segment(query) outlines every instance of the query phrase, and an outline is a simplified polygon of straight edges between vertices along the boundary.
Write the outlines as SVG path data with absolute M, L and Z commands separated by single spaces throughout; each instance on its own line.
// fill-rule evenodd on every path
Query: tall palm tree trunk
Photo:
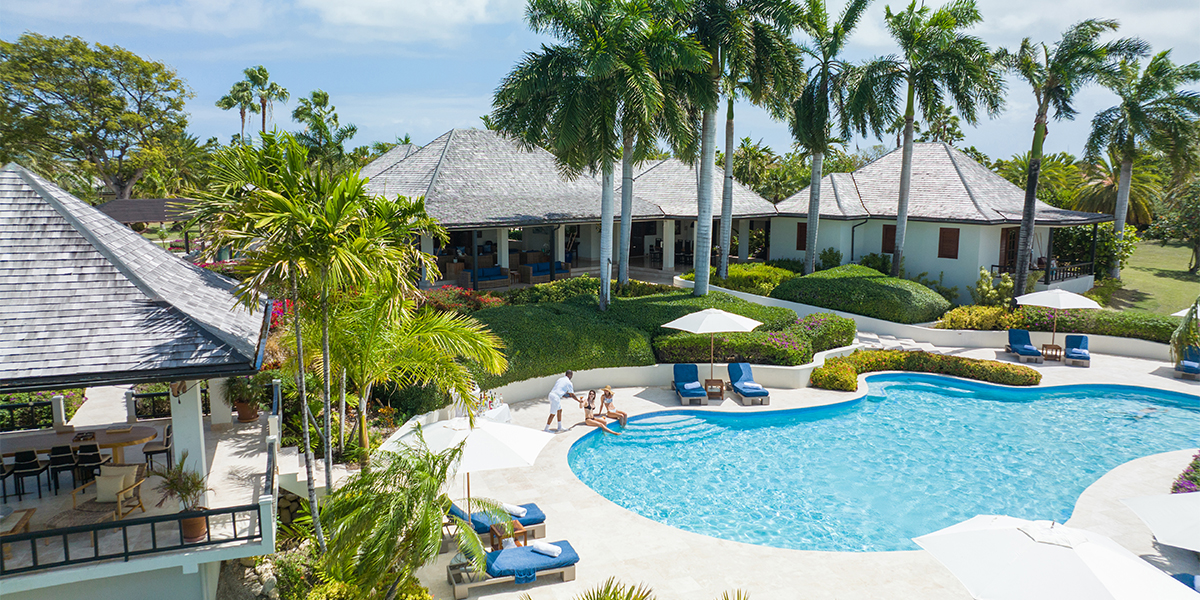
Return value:
M 915 115 L 914 106 L 914 87 L 910 81 L 908 89 L 907 102 L 903 140 L 902 165 L 899 194 L 891 273 L 892 277 L 899 277 L 901 272 L 909 207 L 909 198 L 912 172 L 914 124 Z
M 372 390 L 372 384 L 368 381 L 360 391 L 360 395 L 358 409 L 358 419 L 359 441 L 360 446 L 359 453 L 359 462 L 361 469 L 365 470 L 369 468 L 369 448 L 370 444 L 368 428 L 368 422 L 367 415 L 368 403 Z
M 341 375 L 339 409 L 339 418 L 338 447 L 339 453 L 344 451 L 345 426 L 346 408 L 346 381 L 347 375 L 346 370 L 344 366 Z
M 732 94 L 727 101 L 727 111 L 725 129 L 724 172 L 722 207 L 720 219 L 719 246 L 721 251 L 718 259 L 717 278 L 728 278 L 728 266 L 731 247 L 731 238 L 733 203 L 733 174 L 732 161 L 734 150 L 734 100 Z
M 267 115 L 267 102 L 265 97 L 261 99 L 262 121 L 262 133 L 265 134 L 266 130 L 265 130 Z
M 1129 203 L 1130 189 L 1132 170 L 1132 152 L 1126 152 L 1123 156 L 1120 173 L 1116 203 L 1114 211 L 1114 236 L 1119 244 L 1123 239 Z M 1110 268 L 1110 278 L 1120 279 L 1120 261 L 1114 261 Z
M 328 275 L 328 266 L 322 266 L 322 275 L 321 307 L 322 313 L 322 363 L 323 397 L 324 429 L 323 439 L 324 443 L 325 479 L 327 494 L 333 492 L 332 463 L 332 446 L 331 439 L 332 427 L 331 378 L 329 326 Z
M 246 109 L 244 105 L 240 106 L 240 110 L 241 126 L 239 139 L 244 141 L 244 135 L 246 120 Z
M 807 216 L 807 221 L 805 269 L 805 274 L 810 274 L 816 271 L 817 237 L 819 224 L 820 192 L 823 163 L 823 150 L 815 149 L 812 153 L 812 162 L 810 192 L 810 199 Z
M 600 279 L 599 302 L 601 311 L 607 310 L 610 301 L 612 273 L 612 255 L 613 237 L 612 233 L 614 213 L 613 201 L 614 197 L 614 167 L 612 159 L 605 157 L 602 169 L 601 227 L 600 254 Z
M 1031 258 L 1036 209 L 1036 195 L 1043 153 L 1043 145 L 1046 132 L 1046 107 L 1041 107 L 1036 118 L 1034 136 L 1027 172 L 1027 178 L 1021 224 L 1019 233 L 1013 305 L 1016 306 L 1016 297 L 1023 294 L 1026 288 Z
M 708 291 L 710 275 L 709 271 L 712 235 L 712 180 L 715 163 L 715 155 L 716 119 L 717 107 L 715 106 L 704 110 L 702 122 L 702 139 L 698 174 L 696 238 L 693 249 L 694 279 L 694 296 L 705 296 Z M 713 60 L 714 70 L 720 61 Z M 716 78 L 714 74 L 714 86 Z
M 323 555 L 326 550 L 326 545 L 319 517 L 319 512 L 312 464 L 314 459 L 311 447 L 311 440 L 309 428 L 310 418 L 306 394 L 306 388 L 304 368 L 301 318 L 299 312 L 299 297 L 297 280 L 295 273 L 296 266 L 293 262 L 289 268 L 293 306 L 297 356 L 297 384 L 298 398 L 302 408 L 302 422 L 308 497 L 313 523 L 320 550 Z
M 623 135 L 622 172 L 622 184 L 619 255 L 618 284 L 625 285 L 629 279 L 629 268 L 631 237 L 631 224 L 633 185 L 633 167 L 634 135 L 631 127 Z

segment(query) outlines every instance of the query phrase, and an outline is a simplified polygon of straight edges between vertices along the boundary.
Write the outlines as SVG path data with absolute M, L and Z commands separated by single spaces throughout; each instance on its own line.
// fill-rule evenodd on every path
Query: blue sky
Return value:
M 75 35 L 92 42 L 122 46 L 140 55 L 172 65 L 196 94 L 188 103 L 191 131 L 202 139 L 217 135 L 224 141 L 239 130 L 237 111 L 224 112 L 213 106 L 246 67 L 262 63 L 291 93 L 293 100 L 275 110 L 275 120 L 283 128 L 296 129 L 289 117 L 296 98 L 318 88 L 329 92 L 343 123 L 355 123 L 359 129 L 354 145 L 410 134 L 421 145 L 453 127 L 480 127 L 479 116 L 489 112 L 493 88 L 523 55 L 549 39 L 530 33 L 523 20 L 523 0 L 6 0 L 0 3 L 0 39 L 13 40 L 25 30 L 53 36 Z M 993 46 L 1015 47 L 1023 36 L 1053 42 L 1064 28 L 1083 18 L 1118 18 L 1123 26 L 1120 35 L 1143 37 L 1157 50 L 1172 48 L 1175 62 L 1200 61 L 1200 2 L 1188 0 L 978 0 L 985 22 L 975 32 Z M 1019 82 L 1011 81 L 1005 113 L 966 131 L 965 145 L 974 145 L 995 158 L 1029 150 L 1033 97 Z M 1051 123 L 1047 150 L 1081 153 L 1092 114 L 1117 102 L 1111 93 L 1093 86 L 1079 95 L 1077 122 Z M 792 144 L 787 128 L 751 105 L 737 107 L 737 137 L 749 136 L 783 152 Z M 886 0 L 876 0 L 850 44 L 848 56 L 859 59 L 896 51 L 881 23 Z

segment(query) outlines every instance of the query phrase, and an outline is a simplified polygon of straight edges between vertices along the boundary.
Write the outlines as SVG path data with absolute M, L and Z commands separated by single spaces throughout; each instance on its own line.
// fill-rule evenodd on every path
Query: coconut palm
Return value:
M 1117 203 L 1121 174 L 1121 158 L 1116 150 L 1111 148 L 1106 156 L 1085 167 L 1085 177 L 1072 208 L 1079 211 L 1113 214 Z M 1149 225 L 1153 217 L 1153 203 L 1162 188 L 1162 177 L 1155 171 L 1152 157 L 1145 154 L 1139 154 L 1134 157 L 1128 189 L 1128 197 L 1125 221 L 1136 226 Z
M 289 99 L 289 92 L 277 83 L 270 81 L 270 75 L 263 65 L 258 65 L 244 70 L 244 74 L 253 94 L 257 98 L 262 116 L 262 133 L 266 133 L 266 122 L 268 113 L 272 111 L 274 101 L 285 102 Z
M 962 32 L 983 20 L 973 0 L 955 0 L 935 10 L 913 1 L 905 10 L 894 13 L 886 6 L 885 19 L 887 28 L 900 47 L 902 55 L 885 59 L 890 62 L 889 74 L 895 81 L 877 86 L 892 93 L 876 96 L 875 101 L 895 106 L 900 98 L 895 92 L 902 82 L 906 87 L 902 159 L 892 271 L 893 276 L 899 276 L 902 263 L 909 206 L 912 166 L 913 123 L 918 107 L 927 123 L 936 121 L 945 95 L 949 95 L 962 120 L 971 125 L 977 124 L 979 109 L 983 109 L 990 115 L 998 115 L 1003 103 L 1003 84 L 1002 75 L 987 46 L 981 39 Z
M 1114 232 L 1118 239 L 1123 238 L 1130 197 L 1130 186 L 1134 162 L 1142 146 L 1165 153 L 1176 164 L 1189 158 L 1187 154 L 1194 151 L 1197 119 L 1200 115 L 1200 93 L 1180 88 L 1200 80 L 1200 62 L 1178 65 L 1172 63 L 1169 49 L 1150 58 L 1143 70 L 1137 62 L 1121 61 L 1117 68 L 1098 77 L 1099 82 L 1120 98 L 1120 104 L 1101 111 L 1092 119 L 1092 130 L 1086 145 L 1086 156 L 1093 161 L 1110 149 L 1115 150 L 1120 160 L 1119 184 L 1114 212 Z M 1109 276 L 1119 279 L 1121 266 L 1113 264 Z
M 348 161 L 345 144 L 357 134 L 357 126 L 350 124 L 341 127 L 336 109 L 329 101 L 329 94 L 319 89 L 311 92 L 309 98 L 300 98 L 297 106 L 292 113 L 293 120 L 305 126 L 305 131 L 296 133 L 297 140 L 308 149 L 310 158 L 331 172 Z
M 817 242 L 823 158 L 839 140 L 833 137 L 833 127 L 839 126 L 843 138 L 849 138 L 855 128 L 861 131 L 871 129 L 881 137 L 884 124 L 891 121 L 892 103 L 875 101 L 875 95 L 894 96 L 896 90 L 876 89 L 879 85 L 896 85 L 896 79 L 885 76 L 890 63 L 875 60 L 857 68 L 840 57 L 848 39 L 872 0 L 850 0 L 835 23 L 831 20 L 824 0 L 806 0 L 804 17 L 800 26 L 812 39 L 800 46 L 802 54 L 812 61 L 807 73 L 807 81 L 793 104 L 791 126 L 793 137 L 811 157 L 811 177 L 806 246 L 806 273 L 816 272 Z
M 1080 89 L 1116 67 L 1116 61 L 1142 55 L 1147 51 L 1147 44 L 1135 38 L 1101 43 L 1098 38 L 1105 33 L 1116 31 L 1120 25 L 1114 20 L 1089 19 L 1071 26 L 1051 48 L 1043 42 L 1035 43 L 1026 37 L 1015 51 L 1000 50 L 996 55 L 999 60 L 1029 84 L 1033 91 L 1036 104 L 1033 141 L 1024 178 L 1025 200 L 1018 243 L 1015 289 L 1023 289 L 1028 276 L 1038 187 L 1043 159 L 1043 146 L 1046 135 L 1049 109 L 1053 106 L 1055 120 L 1073 120 L 1077 112 L 1073 106 L 1074 95 Z
M 241 124 L 239 139 L 245 140 L 245 128 L 247 113 L 258 113 L 260 109 L 257 103 L 249 81 L 243 80 L 235 83 L 227 94 L 219 99 L 216 103 L 217 107 L 223 110 L 230 110 L 236 107 L 239 111 Z
M 1072 208 L 1084 183 L 1083 170 L 1073 155 L 1065 152 L 1060 152 L 1043 156 L 1038 173 L 1037 199 L 1059 208 Z M 1006 160 L 997 160 L 990 167 L 1001 176 L 1015 185 L 1024 188 L 1027 182 L 1031 152 L 1019 153 Z

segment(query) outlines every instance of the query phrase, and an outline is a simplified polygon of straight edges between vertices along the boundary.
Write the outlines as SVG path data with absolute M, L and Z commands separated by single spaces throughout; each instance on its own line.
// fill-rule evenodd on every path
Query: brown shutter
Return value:
M 938 258 L 958 259 L 959 238 L 960 230 L 957 228 L 940 228 L 939 233 Z
M 796 250 L 801 251 L 806 250 L 807 230 L 807 223 L 803 222 L 797 224 L 797 235 Z
M 882 231 L 882 247 L 881 252 L 884 253 L 891 254 L 895 252 L 895 244 L 896 226 L 894 225 L 884 224 Z

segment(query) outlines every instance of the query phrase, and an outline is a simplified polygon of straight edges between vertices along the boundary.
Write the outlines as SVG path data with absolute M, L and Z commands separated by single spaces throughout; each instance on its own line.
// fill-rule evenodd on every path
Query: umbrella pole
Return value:
M 470 487 L 469 471 L 466 475 L 467 506 L 467 513 L 469 519 L 472 514 Z
M 1055 316 L 1053 324 L 1052 335 L 1052 346 L 1055 342 L 1056 334 L 1057 321 L 1059 310 L 1055 308 Z
M 710 333 L 710 379 L 715 378 L 715 368 L 714 364 L 715 360 L 715 333 Z

